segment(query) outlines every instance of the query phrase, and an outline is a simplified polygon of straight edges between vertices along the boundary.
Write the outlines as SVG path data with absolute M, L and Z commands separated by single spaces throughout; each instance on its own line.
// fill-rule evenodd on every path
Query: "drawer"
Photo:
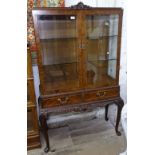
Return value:
M 67 105 L 80 103 L 82 100 L 82 94 L 77 94 L 73 95 L 63 95 L 51 97 L 46 98 L 42 98 L 41 101 L 42 108 L 53 107 Z
M 87 92 L 84 94 L 84 98 L 86 102 L 93 101 L 102 100 L 107 99 L 112 97 L 116 97 L 119 96 L 119 88 L 114 88 L 110 89 L 103 89 L 92 91 Z

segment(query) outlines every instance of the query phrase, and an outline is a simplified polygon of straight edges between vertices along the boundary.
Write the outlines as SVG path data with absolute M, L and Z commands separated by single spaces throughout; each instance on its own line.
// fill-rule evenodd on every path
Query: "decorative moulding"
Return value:
M 82 2 L 77 3 L 79 4 L 73 5 L 72 4 L 71 8 L 76 9 L 85 9 L 92 8 L 90 6 L 86 5 Z

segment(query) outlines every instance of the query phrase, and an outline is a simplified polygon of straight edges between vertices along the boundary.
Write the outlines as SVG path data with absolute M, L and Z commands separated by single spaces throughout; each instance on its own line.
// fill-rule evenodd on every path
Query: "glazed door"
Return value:
M 80 85 L 79 70 L 79 46 L 78 46 L 80 41 L 79 37 L 78 24 L 79 24 L 78 20 L 78 16 L 75 14 L 70 15 L 68 14 L 63 14 L 53 15 L 49 14 L 51 15 L 38 15 L 37 18 L 38 33 L 39 37 L 41 56 L 41 65 L 42 63 L 41 72 L 41 86 L 45 88 L 44 89 L 45 94 L 58 93 L 76 89 L 79 89 Z
M 118 47 L 117 49 L 118 38 L 118 34 L 119 16 L 115 14 L 116 15 L 104 15 L 98 14 L 100 15 L 86 15 L 85 18 L 85 40 L 83 41 L 86 45 L 85 49 L 86 57 L 86 71 L 85 75 L 86 79 L 85 78 L 86 83 L 86 87 L 89 88 L 107 86 L 111 86 L 116 85 L 117 81 L 117 61 L 118 57 L 117 56 Z

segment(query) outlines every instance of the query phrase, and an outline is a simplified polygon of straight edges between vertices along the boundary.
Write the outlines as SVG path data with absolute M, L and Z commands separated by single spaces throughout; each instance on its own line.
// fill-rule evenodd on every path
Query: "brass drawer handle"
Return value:
M 63 105 L 63 104 L 67 104 L 67 103 L 69 99 L 68 97 L 62 97 L 57 99 L 59 103 Z
M 100 91 L 96 93 L 97 98 L 98 97 L 105 96 L 106 92 L 104 91 Z

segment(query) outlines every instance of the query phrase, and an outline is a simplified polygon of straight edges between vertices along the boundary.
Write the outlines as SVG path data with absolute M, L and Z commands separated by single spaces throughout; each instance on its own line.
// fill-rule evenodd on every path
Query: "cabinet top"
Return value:
M 44 11 L 49 10 L 60 10 L 58 9 L 63 10 L 69 10 L 67 9 L 71 10 L 69 9 L 76 10 L 85 10 L 96 9 L 101 10 L 99 9 L 106 10 L 121 11 L 122 13 L 123 9 L 119 7 L 93 7 L 83 4 L 85 3 L 80 2 L 76 5 L 73 5 L 69 7 L 39 7 L 33 8 L 33 13 L 35 9 L 36 10 L 39 11 L 44 10 L 42 11 L 46 10 Z

